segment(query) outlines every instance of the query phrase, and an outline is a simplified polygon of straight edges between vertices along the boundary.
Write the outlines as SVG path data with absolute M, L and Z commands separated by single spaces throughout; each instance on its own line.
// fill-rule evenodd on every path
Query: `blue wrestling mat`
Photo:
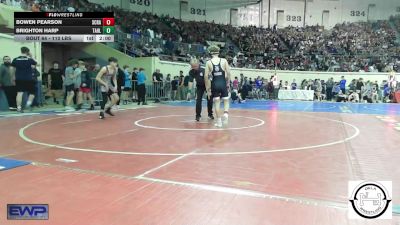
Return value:
M 12 169 L 17 167 L 24 166 L 30 164 L 30 162 L 17 160 L 13 159 L 5 158 L 0 158 L 0 171 Z
M 393 213 L 398 214 L 400 214 L 400 205 L 397 205 L 393 206 Z
M 246 100 L 246 102 L 240 104 L 238 103 L 230 104 L 230 108 L 243 109 L 266 110 L 288 111 L 311 112 L 326 112 L 341 113 L 364 114 L 391 115 L 400 115 L 400 104 L 386 103 L 347 103 L 325 102 L 303 101 L 279 101 L 257 100 Z M 165 103 L 174 106 L 188 106 L 195 107 L 195 101 L 187 102 L 188 101 L 174 102 L 169 102 Z M 204 107 L 207 101 L 203 100 Z

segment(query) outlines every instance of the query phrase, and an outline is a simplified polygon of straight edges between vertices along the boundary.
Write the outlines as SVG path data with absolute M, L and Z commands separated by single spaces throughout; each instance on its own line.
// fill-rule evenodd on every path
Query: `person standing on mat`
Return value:
M 59 104 L 59 100 L 62 98 L 63 94 L 63 72 L 60 68 L 59 65 L 60 64 L 56 61 L 53 62 L 53 66 L 48 72 L 48 86 L 49 90 L 48 94 L 53 98 L 54 103 Z
M 33 59 L 31 54 L 29 48 L 25 47 L 21 47 L 21 56 L 20 56 L 12 60 L 12 65 L 15 69 L 17 94 L 16 98 L 17 110 L 19 112 L 23 112 L 22 103 L 23 93 L 28 91 L 29 96 L 25 107 L 30 108 L 32 104 L 35 97 L 35 82 L 34 78 L 32 74 L 32 66 L 37 65 L 37 62 Z
M 90 105 L 90 110 L 94 110 L 94 102 L 91 93 L 92 92 L 91 87 L 91 81 L 90 74 L 87 70 L 86 65 L 86 63 L 83 63 L 78 66 L 80 66 L 82 71 L 81 74 L 81 83 L 80 90 L 81 96 L 80 94 L 79 98 L 82 104 L 83 101 L 89 101 Z
M 141 101 L 142 103 L 142 105 L 147 105 L 145 98 L 146 94 L 146 88 L 145 86 L 146 76 L 143 68 L 140 68 L 139 71 L 137 78 L 138 90 L 138 104 L 139 106 Z
M 117 74 L 118 70 L 117 65 L 118 61 L 115 57 L 111 57 L 108 59 L 109 65 L 105 66 L 101 69 L 97 75 L 96 80 L 102 85 L 101 87 L 102 97 L 101 110 L 99 116 L 100 120 L 105 118 L 104 113 L 106 113 L 110 115 L 110 116 L 114 116 L 114 115 L 111 111 L 112 106 L 116 104 L 118 102 L 119 98 L 117 92 L 118 92 L 117 87 L 118 86 L 117 79 Z
M 76 110 L 72 107 L 73 99 L 75 95 L 75 86 L 74 82 L 76 78 L 75 79 L 75 74 L 74 72 L 76 68 L 77 68 L 79 64 L 78 60 L 74 59 L 72 59 L 68 61 L 68 65 L 65 69 L 65 75 L 64 82 L 65 90 L 67 94 L 65 104 L 65 110 L 68 111 L 74 111 Z
M 128 104 L 129 98 L 132 88 L 132 82 L 131 75 L 129 71 L 129 67 L 128 65 L 124 65 L 123 67 L 124 71 L 124 79 L 122 84 L 123 88 L 123 93 L 121 99 L 123 100 L 123 104 L 126 105 Z
M 222 127 L 222 115 L 224 118 L 224 123 L 228 123 L 229 97 L 228 90 L 230 82 L 230 68 L 228 63 L 226 59 L 219 57 L 219 53 L 220 49 L 218 46 L 212 45 L 208 49 L 212 57 L 206 64 L 204 80 L 206 85 L 208 97 L 211 98 L 212 96 L 215 106 L 215 110 L 217 118 L 215 125 L 217 127 Z M 223 116 L 220 110 L 220 100 L 222 97 L 224 104 L 224 111 Z M 211 74 L 211 79 L 209 78 Z
M 134 67 L 132 74 L 132 102 L 137 102 L 138 98 L 138 94 L 137 89 L 138 91 L 137 77 L 139 70 L 138 72 L 138 68 Z
M 117 64 L 118 69 L 117 76 L 117 81 L 118 85 L 117 88 L 117 92 L 119 99 L 120 99 L 121 99 L 122 89 L 123 85 L 124 87 L 125 74 L 124 70 L 118 65 Z M 118 100 L 116 104 L 116 109 L 118 109 L 119 111 L 120 101 L 120 100 Z
M 206 88 L 204 80 L 204 76 L 205 72 L 204 68 L 200 68 L 199 62 L 197 58 L 192 58 L 190 62 L 191 68 L 192 68 L 189 72 L 189 89 L 191 90 L 193 86 L 193 82 L 195 79 L 196 83 L 196 90 L 197 94 L 196 101 L 196 118 L 195 116 L 196 121 L 200 121 L 202 108 L 202 100 L 204 93 L 205 91 L 206 93 Z M 212 108 L 213 101 L 212 98 L 207 98 L 207 100 L 208 118 L 213 120 L 214 118 Z

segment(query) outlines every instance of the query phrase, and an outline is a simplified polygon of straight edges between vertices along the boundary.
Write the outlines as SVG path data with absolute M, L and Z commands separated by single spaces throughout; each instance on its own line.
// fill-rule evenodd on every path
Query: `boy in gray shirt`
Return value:
M 74 71 L 78 66 L 78 61 L 74 59 L 68 62 L 68 65 L 65 70 L 65 75 L 64 84 L 67 94 L 66 107 L 64 108 L 68 111 L 74 111 L 74 109 L 71 105 L 71 104 L 73 101 L 74 96 L 76 75 L 74 72 Z

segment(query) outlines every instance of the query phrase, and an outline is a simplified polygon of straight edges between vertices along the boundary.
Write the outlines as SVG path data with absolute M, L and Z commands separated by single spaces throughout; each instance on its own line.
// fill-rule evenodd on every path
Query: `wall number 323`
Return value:
M 293 16 L 287 15 L 287 21 L 292 21 L 296 22 L 295 21 L 299 22 L 303 21 L 301 19 L 301 16 Z

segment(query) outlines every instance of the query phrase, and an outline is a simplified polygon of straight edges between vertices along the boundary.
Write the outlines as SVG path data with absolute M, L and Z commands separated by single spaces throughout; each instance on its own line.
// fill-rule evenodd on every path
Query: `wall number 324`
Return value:
M 366 16 L 366 15 L 365 11 L 350 11 L 350 16 L 355 16 L 359 17 L 360 16 L 364 16 L 362 17 Z

